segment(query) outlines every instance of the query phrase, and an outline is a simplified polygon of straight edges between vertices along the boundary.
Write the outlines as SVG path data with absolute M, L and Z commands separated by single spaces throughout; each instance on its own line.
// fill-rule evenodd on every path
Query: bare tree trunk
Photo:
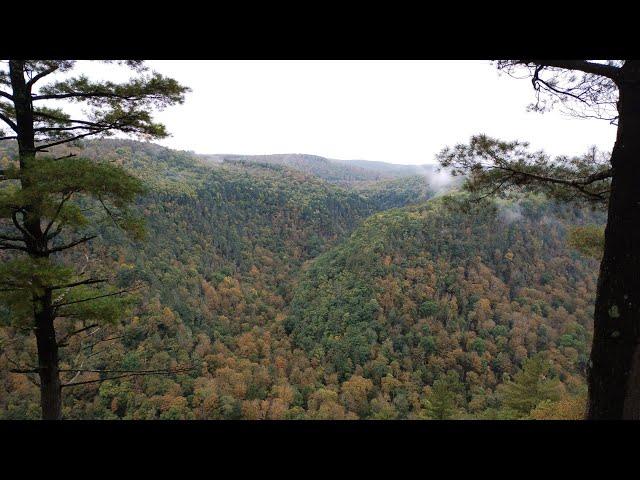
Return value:
M 594 336 L 588 375 L 589 394 L 587 419 L 640 419 L 640 202 L 640 61 L 627 61 L 622 70 L 622 79 L 619 83 L 619 123 L 617 136 L 611 159 L 613 170 L 604 253 L 600 269 L 594 317 Z
M 61 385 L 59 373 L 58 350 L 54 326 L 54 318 L 51 303 L 51 293 L 47 292 L 43 297 L 34 298 L 34 315 L 36 323 L 35 331 L 38 353 L 38 366 L 40 381 L 41 404 L 42 418 L 46 420 L 61 420 Z

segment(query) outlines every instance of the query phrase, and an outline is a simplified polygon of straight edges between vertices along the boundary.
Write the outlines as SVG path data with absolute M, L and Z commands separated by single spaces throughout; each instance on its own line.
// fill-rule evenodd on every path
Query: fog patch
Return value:
M 436 168 L 432 166 L 420 166 L 418 173 L 425 177 L 429 186 L 437 193 L 442 193 L 450 190 L 459 184 L 462 179 L 452 175 L 449 169 L 443 168 Z
M 550 226 L 554 226 L 561 225 L 561 222 L 557 219 L 547 215 L 544 215 L 541 219 L 539 223 L 542 225 Z
M 498 210 L 498 218 L 507 224 L 510 224 L 521 220 L 523 216 L 521 208 L 519 204 L 512 204 L 508 205 L 501 205 Z

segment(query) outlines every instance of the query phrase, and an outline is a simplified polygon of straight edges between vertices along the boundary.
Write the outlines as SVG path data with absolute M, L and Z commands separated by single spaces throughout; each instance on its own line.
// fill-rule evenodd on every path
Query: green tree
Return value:
M 585 225 L 583 226 L 576 226 L 570 229 L 568 239 L 568 245 L 575 249 L 584 255 L 590 257 L 601 260 L 604 248 L 604 229 L 597 225 Z
M 38 374 L 43 419 L 61 419 L 61 388 L 77 384 L 73 380 L 62 383 L 59 365 L 59 350 L 71 336 L 87 330 L 93 323 L 115 319 L 122 314 L 122 295 L 130 290 L 110 288 L 108 276 L 93 276 L 65 262 L 62 254 L 95 238 L 95 227 L 105 218 L 127 232 L 140 236 L 142 230 L 140 222 L 128 207 L 143 190 L 141 182 L 117 166 L 104 162 L 94 162 L 71 154 L 55 157 L 47 154 L 56 147 L 90 136 L 106 136 L 119 132 L 144 138 L 161 138 L 167 135 L 164 125 L 152 121 L 151 110 L 182 102 L 187 89 L 172 79 L 148 71 L 142 61 L 118 62 L 136 71 L 137 75 L 125 83 L 91 80 L 83 75 L 73 77 L 66 75 L 75 67 L 75 61 L 8 60 L 0 73 L 0 119 L 9 129 L 8 134 L 0 131 L 0 140 L 18 141 L 18 159 L 0 171 L 0 249 L 10 253 L 0 268 L 0 289 L 3 302 L 10 308 L 12 321 L 32 329 L 36 336 L 38 363 L 36 367 L 15 368 L 16 372 Z M 56 336 L 55 319 L 81 320 L 85 325 L 60 339 Z M 75 118 L 60 108 L 46 106 L 66 101 L 82 103 L 88 108 L 88 114 Z M 75 369 L 67 373 L 78 375 L 82 370 Z
M 503 404 L 506 409 L 514 412 L 519 419 L 528 416 L 534 408 L 544 401 L 557 401 L 560 397 L 558 390 L 559 383 L 557 379 L 549 378 L 550 365 L 541 355 L 537 355 L 525 361 L 522 370 L 515 374 L 513 381 L 509 381 L 504 385 L 502 390 Z
M 429 418 L 439 420 L 444 420 L 452 418 L 456 410 L 456 396 L 454 387 L 451 378 L 448 376 L 435 380 L 426 401 L 426 410 Z
M 587 200 L 607 207 L 608 213 L 594 314 L 594 334 L 588 370 L 588 400 L 587 419 L 640 419 L 640 310 L 640 205 L 640 169 L 638 162 L 640 149 L 640 60 L 627 60 L 603 62 L 562 60 L 511 60 L 498 62 L 498 67 L 509 73 L 523 71 L 529 74 L 537 94 L 533 110 L 544 111 L 558 104 L 571 114 L 584 118 L 600 118 L 617 125 L 617 136 L 611 155 L 599 155 L 594 148 L 588 155 L 577 158 L 562 157 L 553 159 L 542 152 L 531 153 L 523 142 L 503 142 L 483 136 L 474 137 L 469 144 L 445 149 L 440 156 L 441 165 L 452 168 L 453 172 L 468 174 L 467 188 L 480 196 L 507 195 L 515 189 L 541 191 L 561 201 Z

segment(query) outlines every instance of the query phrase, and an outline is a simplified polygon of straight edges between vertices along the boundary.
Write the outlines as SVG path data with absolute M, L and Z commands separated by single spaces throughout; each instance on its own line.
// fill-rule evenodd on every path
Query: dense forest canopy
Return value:
M 543 195 L 529 194 L 471 205 L 453 182 L 445 187 L 426 171 L 409 171 L 386 164 L 346 163 L 308 156 L 210 158 L 132 140 L 84 141 L 71 152 L 117 165 L 145 184 L 147 193 L 137 199 L 133 209 L 146 218 L 147 238 L 143 241 L 119 235 L 105 225 L 95 225 L 96 240 L 69 254 L 69 260 L 112 272 L 117 285 L 139 286 L 120 317 L 71 338 L 61 357 L 62 370 L 84 369 L 64 376 L 81 384 L 65 391 L 63 418 L 96 419 L 308 419 L 580 418 L 584 412 L 585 380 L 597 270 L 597 247 L 586 255 L 581 238 L 605 223 L 601 212 L 558 204 Z M 23 374 L 10 372 L 14 364 L 32 364 L 36 341 L 11 320 L 12 313 L 0 303 L 0 419 L 39 418 L 38 388 Z M 172 374 L 132 376 L 99 382 L 101 371 L 177 372 Z M 16 161 L 16 146 L 7 143 L 0 156 L 3 168 Z M 59 331 L 61 338 L 89 324 L 79 318 Z M 12 253 L 0 252 L 3 262 Z

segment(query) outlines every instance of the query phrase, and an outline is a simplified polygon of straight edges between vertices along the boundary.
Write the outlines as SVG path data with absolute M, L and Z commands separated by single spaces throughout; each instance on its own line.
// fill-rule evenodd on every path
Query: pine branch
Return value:
M 12 220 L 15 227 L 23 234 L 25 238 L 30 238 L 33 240 L 35 240 L 32 234 L 26 230 L 23 226 L 20 225 L 17 219 L 17 212 L 15 211 L 13 212 L 12 213 Z
M 487 169 L 496 169 L 512 173 L 512 176 L 516 176 L 528 178 L 545 183 L 559 184 L 574 188 L 589 197 L 599 200 L 605 200 L 606 198 L 600 193 L 589 192 L 585 187 L 597 181 L 612 177 L 612 171 L 611 169 L 591 175 L 585 179 L 581 180 L 568 180 L 536 174 L 514 169 L 509 167 L 499 166 L 491 166 Z
M 47 148 L 58 145 L 71 142 L 88 136 L 98 134 L 109 129 L 105 128 L 103 129 L 90 132 L 78 135 L 54 142 L 43 145 L 38 146 L 35 150 L 40 152 Z
M 126 289 L 115 292 L 110 292 L 112 293 L 97 296 L 83 299 L 59 304 L 52 305 L 56 308 L 58 308 L 75 304 L 82 303 L 102 298 L 105 298 L 119 295 L 133 291 L 137 290 L 139 287 L 138 288 Z
M 34 84 L 42 78 L 52 73 L 53 73 L 59 69 L 59 65 L 54 65 L 56 66 L 52 66 L 45 70 L 37 74 L 29 80 L 26 84 L 27 89 L 30 91 Z
M 4 355 L 7 359 L 15 368 L 15 369 L 10 371 L 12 371 L 12 373 L 36 373 L 39 371 L 38 368 L 32 365 L 21 366 L 7 354 Z
M 86 346 L 82 347 L 83 350 L 88 349 L 90 349 L 99 344 L 102 343 L 115 340 L 122 338 L 126 335 L 120 335 L 118 336 L 108 337 L 108 338 L 100 340 Z
M 117 375 L 112 377 L 78 382 L 72 382 L 61 385 L 62 387 L 66 387 L 90 384 L 123 378 L 135 376 L 160 375 L 168 375 L 190 371 L 196 367 L 185 367 L 185 368 L 170 370 L 142 370 L 138 371 L 124 370 L 80 370 L 84 373 L 113 373 L 126 372 L 121 375 Z M 60 370 L 61 372 L 70 371 L 78 372 L 78 370 L 72 369 L 67 370 Z
M 60 289 L 71 288 L 82 285 L 88 285 L 92 284 L 103 283 L 107 281 L 107 279 L 89 279 L 85 280 L 72 283 L 61 285 L 50 287 L 48 288 L 51 290 L 56 290 Z
M 91 129 L 97 130 L 101 128 L 96 125 L 95 127 L 85 126 L 80 125 L 72 127 L 40 127 L 34 128 L 34 132 L 52 132 L 61 131 L 84 130 L 93 130 Z
M 76 91 L 67 93 L 36 95 L 31 97 L 33 101 L 46 100 L 55 100 L 73 98 L 110 98 L 124 100 L 132 100 L 140 98 L 140 96 L 131 95 L 129 96 L 120 95 L 112 92 L 102 91 L 83 92 Z
M 75 191 L 70 191 L 67 195 L 63 195 L 63 197 L 58 206 L 54 215 L 48 224 L 43 233 L 44 237 L 48 239 L 48 234 L 51 227 L 58 217 L 65 203 L 71 198 Z
M 34 116 L 43 118 L 57 122 L 61 124 L 65 124 L 74 123 L 80 125 L 85 125 L 87 129 L 92 128 L 102 128 L 110 126 L 113 126 L 113 124 L 106 124 L 103 122 L 94 122 L 87 120 L 74 119 L 68 118 L 58 117 L 49 113 L 38 111 L 34 111 Z
M 17 237 L 0 234 L 0 240 L 14 241 L 18 241 L 25 242 L 24 237 Z
M 25 247 L 8 243 L 4 241 L 0 241 L 0 250 L 17 250 L 25 252 L 29 252 L 29 250 Z
M 19 373 L 23 374 L 32 373 L 37 373 L 40 371 L 37 369 L 26 369 L 16 368 L 14 369 L 13 369 L 8 370 L 12 373 Z
M 58 341 L 58 347 L 62 347 L 67 345 L 65 342 L 73 336 L 74 336 L 92 328 L 98 326 L 98 324 L 92 324 L 87 326 L 80 329 L 74 331 L 64 336 L 62 339 Z
M 75 157 L 78 155 L 71 153 L 70 154 L 63 156 L 54 158 L 55 161 L 74 157 Z
M 79 239 L 66 245 L 61 246 L 46 250 L 46 253 L 49 254 L 66 250 L 73 247 L 78 245 L 89 241 L 97 237 L 97 235 L 93 235 L 89 236 L 86 236 Z
M 17 133 L 17 125 L 7 116 L 2 113 L 0 113 L 0 120 L 3 120 L 11 129 Z
M 518 62 L 528 64 L 533 63 L 537 65 L 572 70 L 606 77 L 616 81 L 619 79 L 621 69 L 618 67 L 586 61 L 578 60 L 518 60 Z

